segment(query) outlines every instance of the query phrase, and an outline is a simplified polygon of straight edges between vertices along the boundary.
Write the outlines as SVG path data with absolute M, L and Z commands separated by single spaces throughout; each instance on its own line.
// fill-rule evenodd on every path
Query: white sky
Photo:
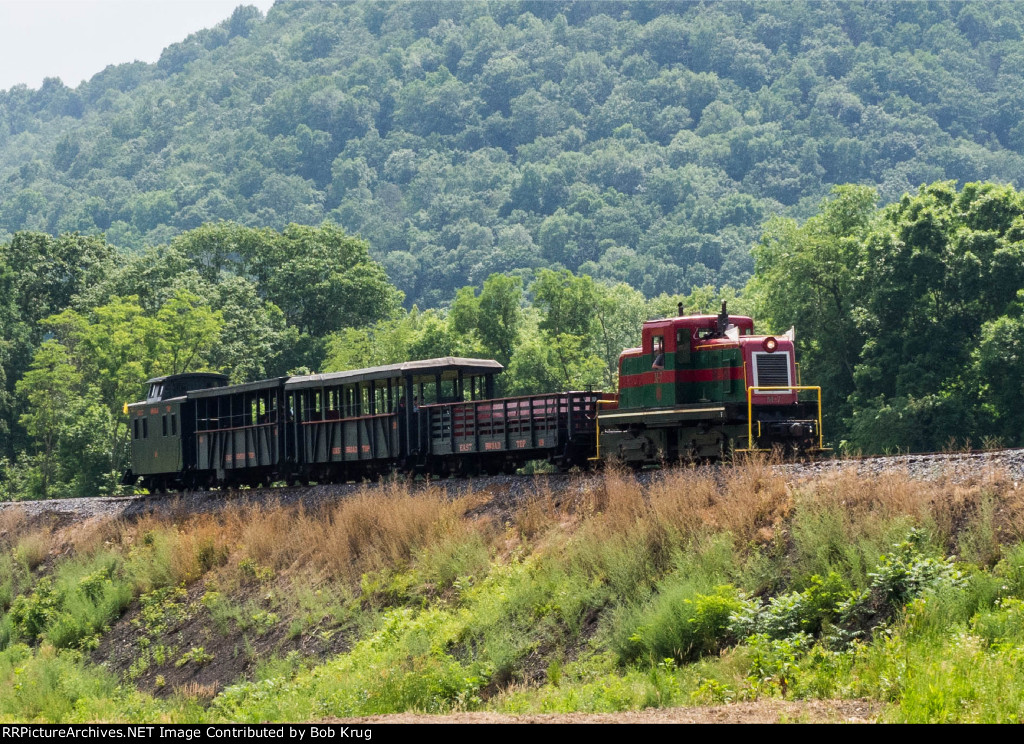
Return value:
M 45 77 L 60 77 L 69 87 L 75 87 L 109 65 L 133 61 L 156 62 L 164 48 L 198 30 L 210 27 L 229 17 L 237 5 L 255 5 L 265 14 L 274 0 L 0 0 L 0 91 L 22 83 L 37 89 Z

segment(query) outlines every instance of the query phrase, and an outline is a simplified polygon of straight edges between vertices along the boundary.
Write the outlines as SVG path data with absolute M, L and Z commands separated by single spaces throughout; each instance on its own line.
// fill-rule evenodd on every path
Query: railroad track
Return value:
M 134 519 L 144 515 L 155 514 L 184 517 L 191 514 L 214 512 L 232 504 L 259 502 L 303 505 L 314 508 L 335 502 L 366 488 L 384 488 L 386 484 L 349 483 L 286 487 L 234 489 L 113 497 L 57 499 L 41 501 L 0 502 L 0 513 L 6 510 L 21 510 L 29 519 L 50 518 L 59 522 L 98 517 Z M 770 466 L 782 475 L 797 478 L 823 474 L 845 468 L 855 468 L 867 477 L 894 470 L 905 472 L 915 478 L 928 479 L 946 476 L 965 479 L 976 475 L 981 468 L 997 468 L 1003 470 L 1015 481 L 1024 482 L 1024 448 L 981 451 L 943 452 L 828 458 L 813 461 L 775 464 Z M 508 509 L 534 492 L 535 475 L 499 475 L 413 482 L 412 490 L 438 485 L 454 496 L 468 491 L 485 492 L 501 502 L 503 509 Z M 555 492 L 594 475 L 555 473 L 541 476 Z M 638 476 L 645 479 L 656 478 L 660 471 L 650 469 Z

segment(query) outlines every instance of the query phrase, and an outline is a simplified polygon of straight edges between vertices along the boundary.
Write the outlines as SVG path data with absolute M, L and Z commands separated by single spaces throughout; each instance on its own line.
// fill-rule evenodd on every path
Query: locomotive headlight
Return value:
M 775 351 L 778 345 L 777 340 L 773 337 L 768 337 L 763 341 L 762 345 L 765 351 L 770 353 Z

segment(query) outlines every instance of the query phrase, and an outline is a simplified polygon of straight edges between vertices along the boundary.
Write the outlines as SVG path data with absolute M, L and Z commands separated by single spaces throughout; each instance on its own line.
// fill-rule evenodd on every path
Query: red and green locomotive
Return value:
M 720 315 L 683 316 L 681 305 L 679 317 L 648 321 L 643 325 L 641 347 L 624 350 L 619 357 L 619 392 L 617 401 L 601 401 L 597 459 L 618 459 L 635 466 L 690 459 L 719 459 L 730 452 L 781 449 L 785 452 L 811 453 L 823 449 L 820 388 L 800 385 L 791 332 L 781 337 L 756 335 L 751 317 L 729 315 L 724 301 Z M 801 399 L 808 393 L 817 393 L 813 401 Z

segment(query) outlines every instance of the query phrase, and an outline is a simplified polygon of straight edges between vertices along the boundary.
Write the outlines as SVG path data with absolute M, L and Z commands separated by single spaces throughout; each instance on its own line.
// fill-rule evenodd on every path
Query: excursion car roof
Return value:
M 443 357 L 434 359 L 424 360 L 339 372 L 293 377 L 286 383 L 286 389 L 297 389 L 354 383 L 386 379 L 402 378 L 410 375 L 415 379 L 431 379 L 440 374 L 461 372 L 472 375 L 495 374 L 500 372 L 505 368 L 499 363 L 492 360 L 452 357 Z

